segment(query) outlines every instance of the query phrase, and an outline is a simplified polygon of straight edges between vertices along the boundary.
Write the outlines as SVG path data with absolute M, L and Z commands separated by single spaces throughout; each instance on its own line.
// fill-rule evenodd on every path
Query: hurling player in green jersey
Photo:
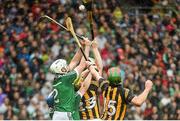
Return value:
M 66 60 L 62 59 L 59 59 L 52 63 L 52 64 L 50 67 L 50 71 L 55 74 L 55 78 L 53 82 L 53 90 L 50 94 L 49 97 L 53 97 L 53 103 L 52 103 L 54 111 L 53 110 L 52 120 L 73 120 L 73 118 L 78 119 L 78 117 L 79 116 L 75 115 L 77 104 L 79 107 L 78 101 L 82 96 L 84 91 L 84 89 L 78 90 L 80 91 L 75 92 L 74 85 L 74 84 L 79 78 L 79 76 L 85 68 L 86 66 L 84 57 L 82 57 L 82 53 L 81 52 L 79 48 L 69 65 L 68 66 Z M 91 42 L 86 38 L 84 38 L 85 48 L 85 52 L 86 56 L 89 56 L 90 44 Z M 91 78 L 91 74 L 90 76 L 86 76 L 89 78 Z M 80 61 L 80 65 L 79 63 Z

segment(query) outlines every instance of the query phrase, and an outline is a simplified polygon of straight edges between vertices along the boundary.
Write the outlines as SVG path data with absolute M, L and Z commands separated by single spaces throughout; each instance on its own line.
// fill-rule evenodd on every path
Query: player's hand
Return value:
M 98 43 L 95 39 L 92 43 L 92 47 L 94 48 L 98 48 Z
M 90 46 L 92 42 L 87 38 L 85 37 L 83 37 L 84 41 L 84 43 L 86 46 Z
M 149 92 L 152 88 L 153 84 L 151 80 L 147 80 L 145 83 L 145 89 L 149 90 Z
M 89 70 L 90 66 L 92 66 L 92 63 L 90 61 L 86 61 L 86 66 Z
M 80 43 L 82 46 L 85 46 L 85 41 L 83 40 L 81 40 Z
M 86 61 L 86 65 L 87 67 L 91 66 L 91 62 L 90 61 Z

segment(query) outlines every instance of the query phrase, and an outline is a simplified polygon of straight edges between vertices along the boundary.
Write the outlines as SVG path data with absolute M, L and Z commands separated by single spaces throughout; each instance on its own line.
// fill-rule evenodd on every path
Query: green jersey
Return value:
M 74 110 L 72 114 L 73 120 L 80 120 L 79 109 L 79 104 L 82 97 L 76 92 L 75 97 L 75 101 Z
M 54 80 L 53 84 L 53 88 L 55 93 L 54 98 L 54 103 L 55 111 L 64 112 L 72 112 L 74 111 L 75 103 L 75 99 L 76 97 L 74 96 L 76 92 L 75 93 L 74 87 L 74 83 L 73 85 L 74 81 L 78 78 L 78 75 L 76 71 L 74 70 L 72 71 L 71 71 L 64 75 L 59 76 L 58 78 Z

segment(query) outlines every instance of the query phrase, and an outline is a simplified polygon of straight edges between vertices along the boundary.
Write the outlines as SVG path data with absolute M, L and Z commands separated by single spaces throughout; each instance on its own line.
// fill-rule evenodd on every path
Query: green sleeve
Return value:
M 70 80 L 70 83 L 73 83 L 77 78 L 78 80 L 78 75 L 77 71 L 74 70 L 67 73 L 67 74 L 63 76 L 64 81 L 65 80 L 68 80 L 68 84 Z

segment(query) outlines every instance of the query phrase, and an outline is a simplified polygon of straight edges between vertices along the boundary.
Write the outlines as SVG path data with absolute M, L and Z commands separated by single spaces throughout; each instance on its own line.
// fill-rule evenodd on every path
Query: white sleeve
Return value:
M 78 80 L 79 76 L 79 72 L 75 69 L 74 70 L 76 73 L 77 74 L 76 77 L 75 81 Z
M 81 96 L 82 99 L 83 95 L 82 93 L 81 95 L 81 93 L 78 89 L 77 94 Z
M 79 73 L 75 67 L 74 71 L 77 73 L 77 78 L 79 75 Z

